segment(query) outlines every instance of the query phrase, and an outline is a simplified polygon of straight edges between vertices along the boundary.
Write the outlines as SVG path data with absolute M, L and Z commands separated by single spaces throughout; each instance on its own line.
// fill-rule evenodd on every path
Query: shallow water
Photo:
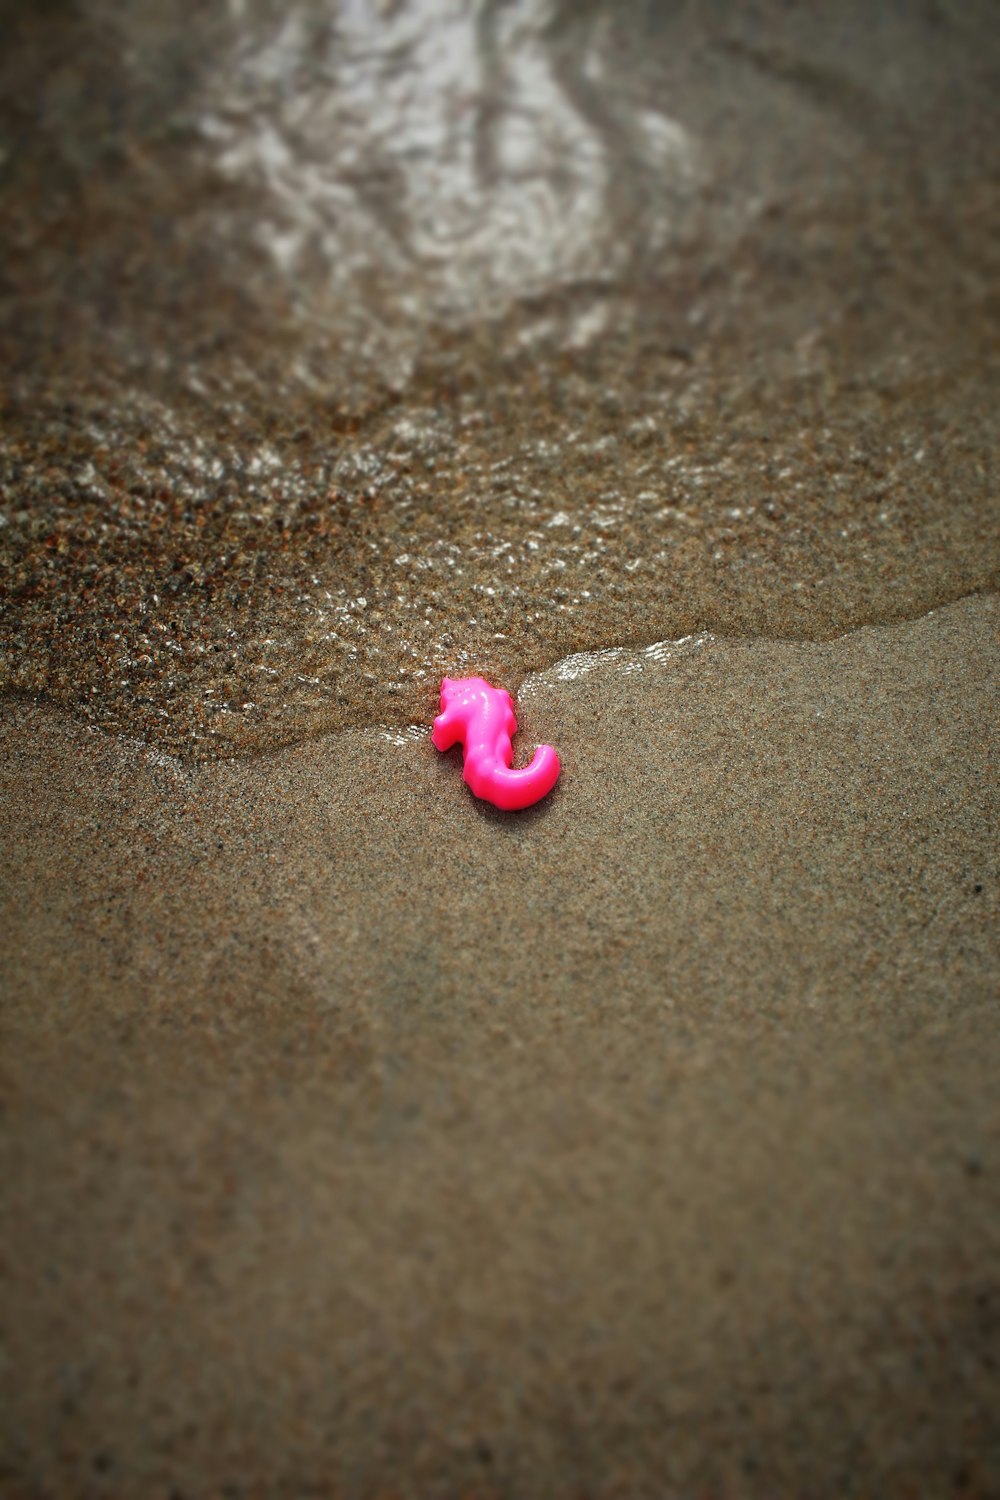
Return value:
M 5 254 L 0 276 L 2 685 L 55 699 L 99 725 L 194 756 L 250 752 L 354 724 L 427 719 L 441 673 L 476 669 L 515 688 L 525 674 L 567 654 L 700 632 L 816 637 L 914 614 L 997 581 L 1000 73 L 991 6 L 839 8 L 836 26 L 772 7 L 538 4 L 274 4 L 244 0 L 192 18 L 151 0 L 125 9 L 92 2 L 10 20 L 0 83 Z

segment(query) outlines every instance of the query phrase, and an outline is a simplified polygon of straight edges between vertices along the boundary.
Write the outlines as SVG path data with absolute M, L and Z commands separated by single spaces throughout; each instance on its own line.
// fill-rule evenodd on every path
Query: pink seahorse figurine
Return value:
M 441 682 L 441 712 L 434 722 L 432 740 L 438 750 L 445 751 L 460 741 L 464 748 L 464 779 L 475 795 L 506 811 L 525 809 L 544 797 L 553 787 L 560 773 L 560 761 L 554 748 L 546 744 L 537 748 L 530 764 L 521 770 L 512 768 L 512 737 L 517 727 L 511 696 L 504 690 L 496 689 L 481 677 L 446 679 Z

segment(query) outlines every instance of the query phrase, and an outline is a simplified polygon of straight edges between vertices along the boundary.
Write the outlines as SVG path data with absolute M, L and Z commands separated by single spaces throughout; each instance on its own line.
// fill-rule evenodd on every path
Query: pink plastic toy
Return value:
M 541 799 L 553 788 L 560 773 L 560 762 L 554 747 L 543 745 L 537 748 L 530 764 L 521 770 L 512 768 L 512 737 L 517 728 L 512 700 L 507 692 L 493 687 L 481 677 L 446 679 L 441 682 L 441 714 L 434 721 L 432 740 L 438 750 L 445 751 L 460 741 L 464 748 L 464 779 L 476 796 L 508 811 L 524 809 Z

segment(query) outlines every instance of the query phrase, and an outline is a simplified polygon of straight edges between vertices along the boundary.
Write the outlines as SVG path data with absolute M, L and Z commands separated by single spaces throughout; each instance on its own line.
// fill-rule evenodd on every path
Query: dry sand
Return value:
M 1000 1493 L 1000 1173 L 995 598 L 979 596 L 909 622 L 812 643 L 703 640 L 566 661 L 527 683 L 520 703 L 525 742 L 551 737 L 564 756 L 564 777 L 548 803 L 511 817 L 478 805 L 424 732 L 351 731 L 256 760 L 195 768 L 75 724 L 53 708 L 6 703 L 0 748 L 4 912 L 2 1201 L 4 1221 L 0 1443 L 6 1492 L 17 1495 L 547 1497 L 995 1496 Z

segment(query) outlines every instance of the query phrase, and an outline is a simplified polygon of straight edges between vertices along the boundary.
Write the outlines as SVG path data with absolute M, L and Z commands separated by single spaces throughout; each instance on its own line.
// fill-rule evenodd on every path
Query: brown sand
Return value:
M 565 757 L 564 777 L 547 805 L 512 818 L 479 806 L 424 735 L 352 731 L 255 761 L 195 768 L 78 726 L 50 708 L 5 704 L 1 746 L 4 929 L 0 1474 L 13 1495 L 547 1497 L 997 1496 L 1000 1492 L 1000 1196 L 996 718 L 997 602 L 973 597 L 918 620 L 817 643 L 703 641 L 564 663 L 528 683 L 521 706 L 526 741 L 552 737 Z
M 279 0 L 196 6 L 159 0 L 0 3 L 0 852 L 0 1496 L 119 1500 L 428 1500 L 925 1500 L 1000 1497 L 1000 1068 L 996 769 L 1000 264 L 1000 37 L 993 0 L 842 0 L 836 7 L 547 0 Z M 480 807 L 426 737 L 439 676 L 469 667 L 519 687 L 525 740 L 554 739 L 566 769 L 550 802 L 513 819 Z

